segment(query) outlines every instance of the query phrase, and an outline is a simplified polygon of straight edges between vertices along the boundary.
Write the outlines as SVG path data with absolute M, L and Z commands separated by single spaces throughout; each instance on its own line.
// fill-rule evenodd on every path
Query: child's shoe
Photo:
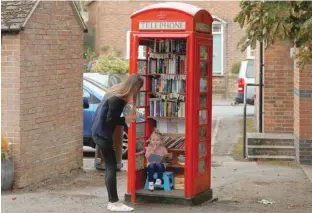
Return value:
M 154 182 L 149 182 L 149 189 L 150 191 L 154 191 Z
M 162 182 L 161 179 L 156 179 L 155 185 L 160 186 L 161 186 Z

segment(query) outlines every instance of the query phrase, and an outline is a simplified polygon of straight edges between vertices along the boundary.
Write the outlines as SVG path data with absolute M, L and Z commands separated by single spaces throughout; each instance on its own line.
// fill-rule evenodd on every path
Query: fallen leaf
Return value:
M 16 200 L 16 196 L 14 196 L 13 195 L 12 200 Z

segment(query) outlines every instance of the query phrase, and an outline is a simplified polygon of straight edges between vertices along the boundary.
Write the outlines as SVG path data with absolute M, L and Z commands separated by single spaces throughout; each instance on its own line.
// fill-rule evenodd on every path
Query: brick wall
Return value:
M 9 100 L 13 101 L 18 98 L 17 103 L 16 114 L 20 109 L 20 129 L 20 148 L 20 160 L 16 168 L 15 183 L 17 187 L 22 187 L 82 166 L 82 71 L 83 31 L 79 24 L 71 7 L 70 2 L 62 1 L 41 1 L 28 21 L 24 31 L 20 32 L 20 91 L 15 92 L 21 96 L 10 95 L 6 94 Z M 19 79 L 17 74 L 11 73 L 11 75 Z M 6 107 L 9 103 L 2 102 Z M 5 34 L 4 39 L 9 38 Z M 13 85 L 7 85 L 8 89 Z M 11 121 L 11 117 L 6 119 Z
M 291 44 L 287 42 L 280 42 L 270 47 L 265 51 L 264 56 L 264 87 L 263 94 L 264 100 L 263 105 L 264 117 L 263 115 L 264 132 L 293 133 L 294 123 L 294 118 L 293 114 L 294 108 L 294 103 L 293 88 L 294 84 L 293 65 L 293 59 L 290 58 L 290 50 Z
M 12 34 L 8 34 L 1 37 L 2 41 L 1 50 L 1 111 L 1 132 L 2 136 L 7 136 L 10 143 L 13 143 L 13 149 L 15 157 L 15 162 L 20 162 L 19 153 L 20 155 L 20 35 Z
M 311 109 L 312 103 L 312 65 L 307 65 L 303 68 L 295 68 L 294 73 L 294 118 L 294 131 L 296 152 L 297 162 L 303 164 L 312 164 L 312 107 Z
M 158 1 L 114 1 L 105 0 L 92 3 L 88 6 L 89 17 L 88 26 L 92 25 L 96 27 L 96 40 L 97 46 L 96 50 L 100 53 L 100 48 L 106 46 L 110 46 L 122 51 L 125 56 L 126 52 L 126 34 L 127 30 L 130 30 L 131 22 L 130 15 L 136 11 L 152 4 L 158 3 Z M 233 64 L 242 60 L 246 59 L 246 53 L 241 53 L 237 47 L 237 43 L 245 33 L 240 29 L 238 24 L 233 22 L 233 19 L 239 11 L 239 2 L 219 1 L 180 1 L 207 9 L 212 14 L 226 21 L 226 25 L 224 27 L 224 58 L 223 62 L 224 70 L 224 75 L 215 77 L 213 79 L 213 89 L 215 96 L 222 97 L 232 97 L 237 93 L 237 88 L 233 88 L 232 86 L 228 86 L 227 82 L 229 81 L 228 76 L 231 71 L 232 65 Z

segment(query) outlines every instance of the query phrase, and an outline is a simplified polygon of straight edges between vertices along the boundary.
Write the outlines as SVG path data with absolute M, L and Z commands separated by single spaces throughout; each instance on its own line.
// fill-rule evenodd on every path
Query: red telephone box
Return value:
M 145 83 L 136 101 L 137 107 L 142 114 L 142 121 L 130 124 L 129 132 L 128 159 L 128 185 L 125 200 L 135 202 L 156 202 L 175 203 L 193 205 L 212 199 L 211 180 L 211 134 L 212 90 L 212 38 L 211 29 L 213 19 L 208 11 L 189 4 L 174 2 L 176 3 L 161 3 L 152 5 L 136 12 L 132 15 L 130 59 L 130 73 L 140 73 L 144 79 Z M 173 158 L 166 170 L 172 172 L 174 188 L 170 191 L 159 190 L 151 192 L 144 189 L 147 173 L 146 169 L 147 161 L 144 156 L 144 149 L 147 145 L 147 141 L 156 126 L 165 136 L 165 144 L 169 153 L 173 153 Z

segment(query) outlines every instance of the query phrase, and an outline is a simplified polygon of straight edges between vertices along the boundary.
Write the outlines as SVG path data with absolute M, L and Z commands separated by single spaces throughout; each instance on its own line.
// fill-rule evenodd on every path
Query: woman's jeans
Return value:
M 118 199 L 117 188 L 117 180 L 116 176 L 117 170 L 117 162 L 115 154 L 115 151 L 113 147 L 113 141 L 114 140 L 105 138 L 94 136 L 96 137 L 93 137 L 95 143 L 97 144 L 100 151 L 104 159 L 105 163 L 105 182 L 108 194 L 109 202 L 116 202 L 120 199 Z
M 150 164 L 149 164 L 147 168 L 148 174 L 148 181 L 150 182 L 154 182 L 154 180 L 153 176 L 156 171 L 158 174 L 158 179 L 161 179 L 162 181 L 163 176 L 164 171 L 165 173 L 165 166 L 163 164 L 159 163 L 160 164 L 152 163 Z

